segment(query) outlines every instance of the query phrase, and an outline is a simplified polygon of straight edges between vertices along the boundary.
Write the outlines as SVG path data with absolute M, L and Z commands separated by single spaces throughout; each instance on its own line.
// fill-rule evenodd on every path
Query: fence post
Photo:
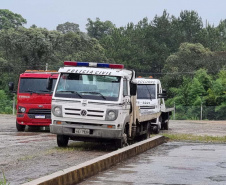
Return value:
M 175 119 L 175 101 L 174 103 L 174 121 Z
M 13 93 L 13 115 L 15 115 L 15 95 Z
M 200 120 L 202 120 L 202 119 L 203 114 L 202 116 L 203 109 L 202 103 L 203 104 L 201 101 L 201 109 L 200 116 Z

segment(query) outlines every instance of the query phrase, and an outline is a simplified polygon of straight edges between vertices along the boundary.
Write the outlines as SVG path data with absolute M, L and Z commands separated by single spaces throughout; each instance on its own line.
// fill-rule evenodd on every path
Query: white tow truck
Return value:
M 140 115 L 153 114 L 158 113 L 158 114 L 155 119 L 151 120 L 151 131 L 156 134 L 158 134 L 161 128 L 163 130 L 168 130 L 169 128 L 169 120 L 170 116 L 174 110 L 174 108 L 166 108 L 164 98 L 166 98 L 166 91 L 162 88 L 161 83 L 159 79 L 154 79 L 150 76 L 149 78 L 142 78 L 140 77 L 135 79 L 135 83 L 137 84 L 137 105 L 140 109 Z
M 103 141 L 114 142 L 118 148 L 120 148 L 138 139 L 142 139 L 149 138 L 152 131 L 156 129 L 156 123 L 160 129 L 159 122 L 163 123 L 162 120 L 165 120 L 161 108 L 155 109 L 157 111 L 148 111 L 143 114 L 143 107 L 138 104 L 143 104 L 145 103 L 137 99 L 137 91 L 139 94 L 140 84 L 140 80 L 135 78 L 135 71 L 124 69 L 124 66 L 120 64 L 111 64 L 87 62 L 79 62 L 65 61 L 64 66 L 59 69 L 59 76 L 52 97 L 52 105 L 51 116 L 52 122 L 50 126 L 50 132 L 56 134 L 57 134 L 57 143 L 59 147 L 63 147 L 67 146 L 69 139 L 73 140 L 88 141 Z M 160 90 L 156 97 L 157 99 L 164 95 Z M 149 101 L 154 101 L 154 97 L 153 99 Z

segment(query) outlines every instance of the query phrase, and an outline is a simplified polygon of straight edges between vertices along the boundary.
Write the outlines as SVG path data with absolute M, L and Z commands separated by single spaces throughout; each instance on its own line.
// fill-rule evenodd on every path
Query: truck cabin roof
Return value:
M 58 76 L 58 72 L 56 71 L 46 71 L 32 70 L 28 70 L 24 72 L 25 73 L 20 74 L 20 78 L 49 78 L 49 77 L 53 78 L 57 78 Z

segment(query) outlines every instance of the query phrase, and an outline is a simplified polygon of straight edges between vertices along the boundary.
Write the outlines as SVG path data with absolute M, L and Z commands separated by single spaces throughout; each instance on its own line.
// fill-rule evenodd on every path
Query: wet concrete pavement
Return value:
M 179 185 L 226 185 L 226 144 L 211 144 L 179 142 L 169 142 L 157 147 L 157 148 L 150 150 L 138 156 L 132 158 L 110 169 L 80 183 L 80 185 L 98 184 L 99 185 L 124 185 L 137 184 L 141 185 L 146 184 Z

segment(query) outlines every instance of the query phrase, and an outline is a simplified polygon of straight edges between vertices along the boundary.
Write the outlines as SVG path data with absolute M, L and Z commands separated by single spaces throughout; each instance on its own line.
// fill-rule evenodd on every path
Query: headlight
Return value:
M 62 115 L 62 106 L 58 105 L 60 106 L 57 105 L 56 106 L 52 106 L 52 111 L 53 115 L 57 117 L 61 117 Z
M 20 113 L 25 113 L 26 112 L 26 108 L 21 106 L 19 106 L 18 111 Z
M 107 110 L 106 115 L 106 116 L 105 120 L 109 121 L 113 121 L 117 119 L 118 114 L 118 110 Z

